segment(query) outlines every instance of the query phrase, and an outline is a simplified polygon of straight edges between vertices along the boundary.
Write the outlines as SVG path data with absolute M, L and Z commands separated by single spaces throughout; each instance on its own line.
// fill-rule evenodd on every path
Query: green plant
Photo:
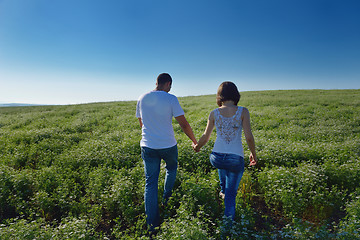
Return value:
M 359 188 L 352 194 L 351 195 L 351 200 L 347 203 L 346 208 L 347 215 L 341 222 L 339 226 L 339 231 L 338 238 L 341 239 L 359 239 L 360 237 L 360 188 Z
M 7 108 L 0 108 L 0 239 L 62 239 L 66 238 L 109 239 L 143 239 L 147 236 L 143 201 L 144 185 L 144 173 L 139 144 L 142 133 L 135 115 L 136 101 L 58 106 L 46 106 Z M 246 170 L 239 188 L 235 221 L 231 237 L 237 240 L 247 236 L 251 239 L 359 239 L 358 201 L 360 148 L 360 90 L 283 90 L 276 91 L 242 92 L 239 105 L 249 108 L 259 161 L 258 165 Z M 218 197 L 219 188 L 216 170 L 210 164 L 209 157 L 216 135 L 214 131 L 209 142 L 200 153 L 193 152 L 190 141 L 174 119 L 174 129 L 179 151 L 179 165 L 176 183 L 167 207 L 161 211 L 162 226 L 156 238 L 168 239 L 181 238 L 215 239 L 219 237 L 223 211 L 223 200 Z M 197 138 L 204 132 L 209 113 L 216 107 L 215 95 L 178 98 Z M 165 172 L 163 166 L 159 183 L 159 196 L 161 197 Z M 244 138 L 245 161 L 250 155 Z
M 264 194 L 266 203 L 276 208 L 277 210 L 282 211 L 289 217 L 295 217 L 304 218 L 310 221 L 320 223 L 330 217 L 337 208 L 338 210 L 341 199 L 341 195 L 335 186 L 331 190 L 326 186 L 327 178 L 323 169 L 319 166 L 311 164 L 303 164 L 295 168 L 288 168 L 282 167 L 267 169 L 259 173 L 259 184 Z

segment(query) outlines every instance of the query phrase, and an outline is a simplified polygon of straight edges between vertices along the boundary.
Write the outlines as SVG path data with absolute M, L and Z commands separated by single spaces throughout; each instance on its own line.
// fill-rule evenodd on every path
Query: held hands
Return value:
M 195 152 L 199 152 L 200 150 L 200 148 L 198 144 L 192 143 L 192 147 Z

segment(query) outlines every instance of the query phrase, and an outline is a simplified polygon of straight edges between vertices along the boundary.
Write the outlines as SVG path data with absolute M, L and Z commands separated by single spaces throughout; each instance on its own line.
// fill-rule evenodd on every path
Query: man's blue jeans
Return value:
M 231 217 L 233 220 L 235 216 L 236 196 L 240 181 L 244 172 L 244 160 L 241 156 L 233 154 L 227 154 L 212 152 L 210 155 L 210 161 L 212 165 L 218 169 L 219 176 L 220 182 L 221 192 L 225 194 L 225 208 L 224 215 L 227 217 Z
M 164 187 L 163 202 L 167 202 L 168 199 L 171 195 L 173 187 L 175 182 L 177 170 L 177 166 L 178 152 L 177 145 L 173 146 L 174 147 L 163 149 L 154 149 L 146 147 L 141 147 L 141 154 L 144 164 L 145 176 L 146 180 L 145 185 L 145 191 L 144 195 L 145 201 L 145 212 L 147 216 L 147 223 L 152 231 L 153 230 L 160 225 L 160 221 L 158 201 L 158 181 L 160 170 L 160 165 L 162 158 L 166 164 L 166 173 Z

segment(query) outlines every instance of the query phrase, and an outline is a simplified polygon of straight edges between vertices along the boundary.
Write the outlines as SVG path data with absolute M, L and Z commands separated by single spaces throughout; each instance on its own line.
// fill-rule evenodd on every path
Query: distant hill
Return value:
M 39 106 L 41 105 L 33 104 L 17 103 L 0 103 L 0 107 L 16 107 L 31 106 Z

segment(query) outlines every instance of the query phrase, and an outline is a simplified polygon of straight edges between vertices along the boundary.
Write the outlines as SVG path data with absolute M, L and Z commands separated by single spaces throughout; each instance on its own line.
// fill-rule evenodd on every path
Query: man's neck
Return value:
M 168 92 L 170 91 L 166 91 L 168 90 L 164 87 L 157 87 L 156 86 L 155 91 L 161 91 Z
M 171 84 L 169 81 L 168 83 L 162 84 L 161 85 L 157 84 L 155 90 L 158 91 L 162 91 L 169 92 L 171 88 Z

